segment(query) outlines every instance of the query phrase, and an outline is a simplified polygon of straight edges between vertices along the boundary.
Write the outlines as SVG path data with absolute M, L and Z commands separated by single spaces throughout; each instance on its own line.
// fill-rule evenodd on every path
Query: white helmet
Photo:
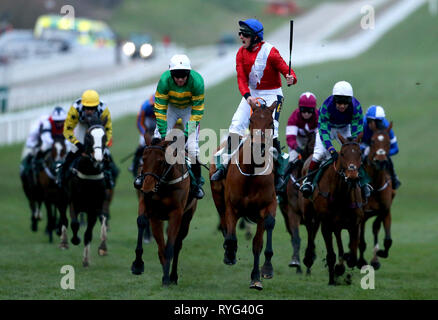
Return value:
M 335 95 L 346 96 L 353 97 L 353 90 L 351 84 L 345 81 L 339 81 L 334 85 L 332 94 Z
M 191 64 L 189 59 L 186 55 L 182 54 L 178 54 L 176 55 L 175 55 L 170 59 L 169 70 L 191 70 Z
M 60 106 L 56 106 L 53 110 L 51 116 L 54 121 L 65 121 L 67 114 L 65 110 L 61 107 Z

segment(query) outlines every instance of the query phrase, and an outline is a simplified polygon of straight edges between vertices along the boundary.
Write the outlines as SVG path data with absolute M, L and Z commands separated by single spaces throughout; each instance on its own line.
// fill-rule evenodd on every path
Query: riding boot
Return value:
M 203 198 L 205 194 L 202 188 L 203 180 L 202 182 L 201 172 L 201 168 L 200 163 L 196 161 L 195 163 L 191 165 L 191 169 L 193 174 L 195 178 L 195 184 L 192 191 L 195 198 L 199 199 Z
M 277 152 L 276 153 L 276 157 L 274 157 L 274 181 L 275 189 L 277 193 L 281 191 L 283 189 L 285 182 L 284 174 L 286 163 L 286 161 L 282 156 L 281 148 L 279 140 L 276 138 L 274 139 L 273 140 L 273 145 Z
M 230 160 L 232 152 L 235 151 L 233 147 L 237 147 L 238 146 L 234 146 L 232 142 L 234 142 L 237 138 L 241 138 L 236 134 L 232 133 L 230 133 L 227 140 L 227 144 L 226 151 L 224 150 L 222 154 L 217 156 L 216 166 L 216 170 L 213 174 L 210 179 L 212 181 L 217 181 L 221 180 L 226 177 L 226 170 L 228 165 L 228 161 Z
M 388 156 L 389 166 L 389 171 L 391 178 L 392 182 L 392 186 L 394 190 L 398 189 L 400 187 L 401 183 L 398 178 L 395 172 L 393 163 L 391 158 L 389 157 Z
M 135 153 L 134 158 L 130 167 L 128 170 L 131 171 L 135 179 L 138 173 L 138 169 L 140 164 L 140 160 L 143 154 L 144 147 L 139 145 Z
M 313 181 L 318 170 L 320 165 L 320 163 L 315 161 L 312 159 L 311 163 L 310 163 L 307 176 L 303 182 L 303 183 L 300 188 L 300 190 L 305 198 L 309 198 L 312 196 L 314 189 L 313 185 Z
M 366 203 L 368 198 L 371 196 L 371 192 L 373 191 L 373 187 L 369 184 L 371 181 L 371 180 L 363 166 L 362 164 L 361 167 L 359 169 L 359 174 L 360 182 L 359 182 L 361 189 L 362 195 L 364 202 L 365 203 Z

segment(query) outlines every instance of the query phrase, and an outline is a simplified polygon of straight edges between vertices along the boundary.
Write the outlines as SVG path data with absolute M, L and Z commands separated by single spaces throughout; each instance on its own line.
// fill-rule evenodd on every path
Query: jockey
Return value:
M 157 121 L 154 137 L 159 138 L 165 138 L 166 134 L 174 127 L 178 119 L 181 118 L 184 129 L 184 134 L 187 139 L 187 147 L 189 155 L 191 158 L 191 169 L 195 177 L 195 186 L 192 194 L 198 199 L 202 199 L 204 195 L 202 188 L 201 169 L 199 161 L 199 125 L 204 113 L 204 81 L 201 75 L 191 68 L 191 64 L 189 58 L 183 54 L 176 54 L 170 59 L 169 70 L 163 73 L 159 81 L 155 95 L 155 101 L 154 108 Z
M 145 132 L 150 132 L 152 136 L 156 127 L 156 119 L 154 111 L 155 96 L 153 95 L 143 103 L 137 116 L 137 127 L 140 133 L 139 144 L 135 153 L 133 161 L 129 169 L 133 174 L 135 179 L 137 175 L 139 161 L 142 156 L 145 143 L 144 136 Z
M 385 112 L 382 106 L 371 105 L 368 109 L 364 118 L 364 132 L 361 145 L 361 149 L 363 154 L 364 159 L 368 154 L 371 140 L 372 132 L 370 128 L 370 123 L 373 121 L 378 129 L 384 129 L 389 127 L 389 123 L 385 117 Z M 392 128 L 389 133 L 390 141 L 390 149 L 388 158 L 389 162 L 389 172 L 391 176 L 393 188 L 397 189 L 401 184 L 395 172 L 393 164 L 391 157 L 399 152 L 397 140 Z
M 45 115 L 41 116 L 35 126 L 32 127 L 28 136 L 22 158 L 22 170 L 27 171 L 35 168 L 39 160 L 45 157 L 45 156 L 51 149 L 54 142 L 54 138 L 57 136 L 62 136 L 64 123 L 67 113 L 62 107 L 56 106 L 52 111 L 50 115 Z M 65 145 L 69 148 L 69 144 Z
M 289 163 L 285 175 L 289 174 L 300 162 L 302 163 L 305 159 L 301 159 L 302 149 L 307 145 L 307 134 L 316 131 L 318 123 L 319 114 L 317 108 L 317 100 L 315 95 L 310 92 L 306 92 L 300 95 L 298 103 L 298 108 L 293 111 L 288 120 L 286 131 L 286 138 L 289 149 Z
M 309 172 L 300 189 L 304 197 L 309 198 L 313 192 L 313 180 L 322 160 L 327 160 L 331 157 L 335 162 L 338 157 L 338 154 L 331 141 L 335 139 L 339 142 L 337 135 L 339 133 L 344 137 L 357 137 L 363 130 L 363 116 L 360 102 L 353 96 L 353 89 L 350 83 L 344 81 L 340 81 L 335 84 L 333 88 L 332 95 L 325 100 L 319 111 L 318 129 L 315 141 L 315 145 L 312 159 L 309 168 Z M 370 194 L 370 186 L 364 182 L 361 186 L 365 198 L 368 198 Z
M 108 107 L 100 100 L 99 95 L 95 90 L 86 90 L 83 93 L 81 98 L 76 100 L 70 108 L 64 126 L 63 134 L 65 138 L 73 144 L 72 149 L 67 155 L 66 159 L 58 175 L 57 183 L 61 186 L 63 183 L 70 166 L 76 158 L 80 156 L 85 151 L 84 142 L 85 134 L 88 127 L 86 120 L 97 112 L 98 117 L 104 121 L 106 120 L 105 130 L 107 139 L 106 147 L 110 147 L 112 144 L 112 127 L 111 116 Z M 108 148 L 105 148 L 104 154 L 111 160 L 111 157 Z
M 245 134 L 248 127 L 251 110 L 250 103 L 256 103 L 256 98 L 259 97 L 263 98 L 269 107 L 274 101 L 278 102 L 278 106 L 273 113 L 274 123 L 273 145 L 277 151 L 276 163 L 278 168 L 278 162 L 282 160 L 280 144 L 278 140 L 278 135 L 279 117 L 283 100 L 283 95 L 281 87 L 281 74 L 285 77 L 288 85 L 296 84 L 297 80 L 296 76 L 293 70 L 289 70 L 288 66 L 281 56 L 277 49 L 267 42 L 263 41 L 263 26 L 257 19 L 248 19 L 244 21 L 239 21 L 240 30 L 239 35 L 243 45 L 238 51 L 236 57 L 236 66 L 238 87 L 242 97 L 241 101 L 233 117 L 229 128 L 228 145 L 224 150 L 227 154 L 218 155 L 218 159 L 222 158 L 217 164 L 217 171 L 211 176 L 211 180 L 216 181 L 225 178 L 227 164 L 230 157 L 237 145 L 236 141 Z M 283 183 L 276 169 L 275 174 L 277 190 Z

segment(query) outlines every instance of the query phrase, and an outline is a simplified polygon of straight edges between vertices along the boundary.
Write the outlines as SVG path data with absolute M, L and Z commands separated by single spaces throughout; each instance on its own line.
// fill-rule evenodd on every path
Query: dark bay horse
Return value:
M 253 240 L 253 250 L 254 261 L 251 276 L 250 288 L 259 290 L 263 289 L 260 276 L 268 279 L 273 277 L 273 270 L 271 259 L 273 255 L 272 242 L 272 234 L 275 223 L 276 208 L 277 204 L 274 185 L 273 162 L 270 146 L 272 147 L 272 141 L 273 121 L 272 114 L 277 106 L 276 101 L 270 107 L 251 105 L 252 113 L 249 126 L 250 134 L 244 141 L 238 152 L 233 156 L 229 165 L 226 177 L 223 181 L 211 181 L 211 188 L 216 207 L 221 219 L 222 229 L 226 231 L 224 236 L 225 240 L 223 245 L 225 250 L 224 259 L 225 264 L 232 265 L 236 263 L 237 244 L 236 229 L 236 223 L 240 217 L 245 217 L 251 221 L 257 223 L 257 230 Z M 265 252 L 265 262 L 260 273 L 259 261 L 263 245 L 263 237 L 265 229 L 267 233 L 267 242 Z M 210 168 L 210 178 L 215 169 L 214 160 Z M 255 160 L 261 155 L 262 159 Z
M 59 188 L 55 182 L 56 178 L 56 171 L 58 166 L 62 164 L 65 159 L 67 150 L 64 136 L 56 136 L 50 153 L 48 155 L 43 162 L 41 170 L 38 174 L 38 185 L 41 187 L 43 195 L 43 199 L 47 212 L 47 230 L 49 237 L 49 241 L 53 242 L 53 232 L 56 227 L 56 211 L 58 210 L 60 215 L 59 220 L 59 229 L 56 234 L 60 235 L 64 233 L 68 225 L 68 222 L 66 214 L 68 203 L 68 196 L 64 189 Z M 67 242 L 65 236 L 60 245 L 61 248 L 67 248 L 66 244 Z
M 143 233 L 146 227 L 147 219 L 150 221 L 152 232 L 158 246 L 158 256 L 163 269 L 162 286 L 178 283 L 178 261 L 183 239 L 187 236 L 190 224 L 197 206 L 197 199 L 190 196 L 190 181 L 188 168 L 185 162 L 184 136 L 175 142 L 151 138 L 148 134 L 144 134 L 146 145 L 144 149 L 143 158 L 141 191 L 142 195 L 139 202 L 137 222 L 138 234 L 136 250 L 136 257 L 131 266 L 132 273 L 138 275 L 144 272 L 144 263 L 142 259 L 143 250 L 142 246 L 143 238 Z M 163 223 L 168 220 L 167 235 L 167 243 L 165 243 L 163 231 Z M 170 156 L 175 162 L 168 161 Z M 171 262 L 173 267 L 170 273 Z
M 329 285 L 336 285 L 335 278 L 345 273 L 344 260 L 351 269 L 357 265 L 357 250 L 359 242 L 360 225 L 364 218 L 362 197 L 359 183 L 359 169 L 361 165 L 361 150 L 358 142 L 361 136 L 354 139 L 350 138 L 346 139 L 337 134 L 342 144 L 337 160 L 329 165 L 323 173 L 314 191 L 311 199 L 304 199 L 304 215 L 312 216 L 311 234 L 308 238 L 308 244 L 304 261 L 305 265 L 310 269 L 314 261 L 315 247 L 314 240 L 319 223 L 321 223 L 321 229 L 327 251 L 326 260 L 329 271 Z M 341 235 L 343 228 L 349 232 L 349 253 L 344 253 Z M 333 246 L 332 236 L 334 233 L 338 248 L 339 263 L 335 266 L 336 256 Z M 347 275 L 347 283 L 351 284 L 351 278 Z
M 289 263 L 289 267 L 293 267 L 297 269 L 297 273 L 301 273 L 300 252 L 300 247 L 301 239 L 299 235 L 299 228 L 300 224 L 305 224 L 303 212 L 303 207 L 302 198 L 299 198 L 299 181 L 301 180 L 302 174 L 301 174 L 303 166 L 305 160 L 312 156 L 316 136 L 315 132 L 311 132 L 306 135 L 305 141 L 306 141 L 304 148 L 299 155 L 299 159 L 296 166 L 294 166 L 290 173 L 290 177 L 287 184 L 285 197 L 280 197 L 279 206 L 285 221 L 286 228 L 291 237 L 293 252 L 291 260 Z
M 390 138 L 389 133 L 392 127 L 392 121 L 387 129 L 377 129 L 373 121 L 371 125 L 372 134 L 369 153 L 364 160 L 364 167 L 371 180 L 371 184 L 374 190 L 364 208 L 365 217 L 361 227 L 361 232 L 359 248 L 360 252 L 360 257 L 358 263 L 359 268 L 367 264 L 364 258 L 364 252 L 366 248 L 365 237 L 365 223 L 371 217 L 376 216 L 373 226 L 374 244 L 374 253 L 371 264 L 376 270 L 380 268 L 380 263 L 377 257 L 387 258 L 392 243 L 391 234 L 391 205 L 396 193 L 392 187 L 392 183 L 390 175 L 387 169 L 389 163 Z M 378 243 L 378 233 L 382 223 L 385 231 L 384 250 L 379 250 Z
M 73 234 L 71 241 L 74 245 L 78 245 L 80 241 L 78 234 L 80 224 L 78 218 L 79 212 L 85 212 L 87 215 L 87 227 L 84 236 L 84 251 L 83 266 L 88 267 L 90 263 L 90 246 L 92 239 L 92 231 L 97 220 L 97 218 L 102 216 L 101 239 L 101 243 L 98 249 L 99 255 L 107 255 L 106 243 L 107 237 L 107 229 L 106 218 L 103 214 L 103 207 L 106 196 L 106 187 L 103 169 L 104 149 L 106 142 L 105 126 L 106 120 L 102 123 L 97 117 L 93 117 L 88 121 L 89 127 L 86 132 L 84 142 L 85 152 L 81 154 L 73 171 L 75 173 L 69 182 L 70 207 L 71 223 L 71 227 Z

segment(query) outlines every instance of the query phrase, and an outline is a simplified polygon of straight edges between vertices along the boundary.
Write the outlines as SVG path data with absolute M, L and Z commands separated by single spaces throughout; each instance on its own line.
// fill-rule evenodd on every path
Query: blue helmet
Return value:
M 263 40 L 263 27 L 262 23 L 255 19 L 246 19 L 248 20 L 240 21 L 239 20 L 239 25 L 244 28 L 246 27 L 248 28 L 256 35 L 261 39 L 259 40 Z
M 382 106 L 373 105 L 369 107 L 366 113 L 366 118 L 372 119 L 381 120 L 385 119 L 385 112 Z

